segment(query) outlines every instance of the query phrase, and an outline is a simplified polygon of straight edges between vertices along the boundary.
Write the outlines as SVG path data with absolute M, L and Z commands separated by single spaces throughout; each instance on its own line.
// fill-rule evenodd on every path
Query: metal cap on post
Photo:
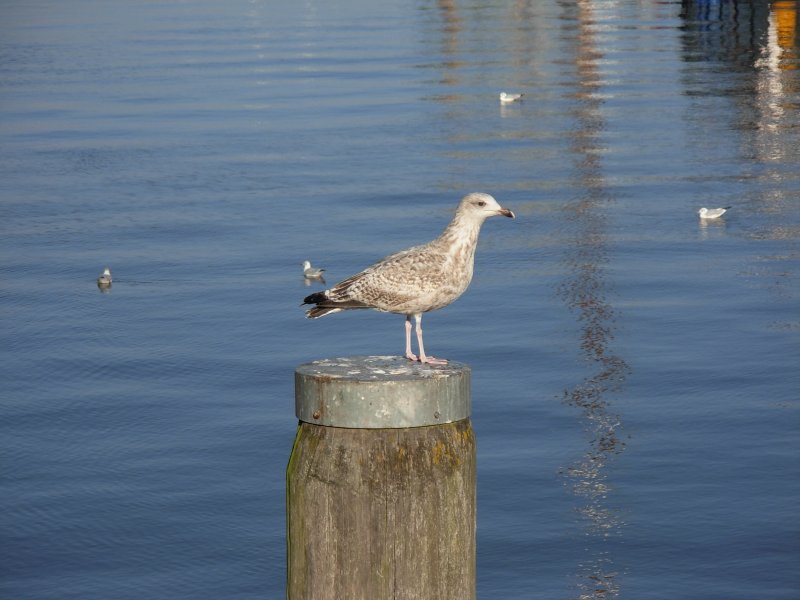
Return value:
M 318 425 L 363 429 L 420 427 L 455 422 L 469 417 L 471 409 L 470 384 L 470 370 L 468 366 L 454 362 L 441 366 L 422 365 L 397 356 L 367 356 L 318 360 L 298 366 L 295 373 L 295 400 L 296 414 L 299 420 Z

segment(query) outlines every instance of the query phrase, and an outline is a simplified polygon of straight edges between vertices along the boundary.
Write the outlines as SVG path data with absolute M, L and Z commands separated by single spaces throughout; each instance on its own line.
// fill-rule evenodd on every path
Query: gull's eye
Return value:
M 477 204 L 480 207 L 484 207 L 486 204 L 486 202 L 484 201 L 478 201 Z

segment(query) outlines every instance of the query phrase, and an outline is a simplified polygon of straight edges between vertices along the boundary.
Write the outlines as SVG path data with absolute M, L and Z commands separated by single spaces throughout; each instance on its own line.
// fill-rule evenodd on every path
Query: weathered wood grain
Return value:
M 435 426 L 398 429 L 350 429 L 303 423 L 299 425 L 287 472 L 287 517 L 288 563 L 287 596 L 290 600 L 467 600 L 475 598 L 476 458 L 474 434 L 469 419 Z

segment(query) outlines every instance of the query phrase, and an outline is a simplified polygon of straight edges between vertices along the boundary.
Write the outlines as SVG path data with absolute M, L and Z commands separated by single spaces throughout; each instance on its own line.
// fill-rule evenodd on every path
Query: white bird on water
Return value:
M 500 206 L 492 196 L 484 193 L 470 193 L 461 200 L 450 223 L 439 237 L 429 243 L 413 247 L 388 256 L 355 275 L 344 280 L 327 290 L 306 296 L 303 303 L 316 305 L 306 311 L 306 317 L 314 319 L 333 313 L 353 309 L 375 309 L 379 311 L 406 315 L 405 330 L 406 346 L 405 355 L 408 359 L 434 365 L 447 364 L 447 360 L 426 355 L 424 348 L 421 321 L 424 313 L 444 307 L 456 300 L 467 288 L 473 276 L 474 257 L 481 226 L 487 218 L 499 215 L 514 218 L 514 212 Z M 415 319 L 419 356 L 413 353 L 411 347 L 412 315 Z
M 698 210 L 698 214 L 701 219 L 716 219 L 724 215 L 731 206 L 726 207 L 709 209 L 704 207 Z
M 320 279 L 323 277 L 323 273 L 325 269 L 316 268 L 312 267 L 310 261 L 303 261 L 303 274 L 306 279 Z
M 111 272 L 109 267 L 105 267 L 103 273 L 97 278 L 97 282 L 98 286 L 110 286 L 112 282 L 112 277 Z
M 524 94 L 520 93 L 511 93 L 501 92 L 499 98 L 501 103 L 512 103 L 521 100 Z

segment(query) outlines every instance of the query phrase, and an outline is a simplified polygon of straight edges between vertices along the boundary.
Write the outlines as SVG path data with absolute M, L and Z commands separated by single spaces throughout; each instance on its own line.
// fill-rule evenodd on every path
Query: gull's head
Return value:
M 107 277 L 111 277 L 111 272 L 109 267 L 105 267 L 103 272 L 102 275 Z
M 706 214 L 708 211 L 709 210 L 705 207 L 698 209 L 698 214 L 702 216 Z
M 311 264 L 310 261 L 307 260 L 303 262 L 303 269 L 306 270 L 310 269 L 311 268 Z
M 484 193 L 470 193 L 462 199 L 457 210 L 458 214 L 468 215 L 481 221 L 493 216 L 501 215 L 514 219 L 515 215 L 511 210 L 501 207 L 491 195 Z

